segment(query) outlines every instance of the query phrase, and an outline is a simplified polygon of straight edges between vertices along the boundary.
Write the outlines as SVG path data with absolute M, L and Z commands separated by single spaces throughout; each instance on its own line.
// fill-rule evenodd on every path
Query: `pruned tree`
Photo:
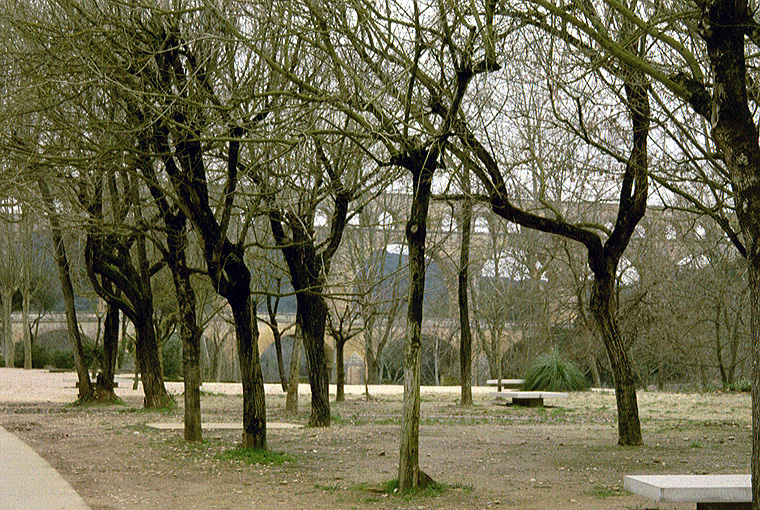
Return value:
M 291 282 L 296 294 L 297 303 L 296 320 L 300 327 L 307 355 L 312 398 L 310 424 L 314 426 L 330 426 L 330 416 L 328 392 L 329 375 L 327 371 L 324 351 L 325 329 L 328 313 L 328 307 L 323 294 L 332 259 L 338 248 L 345 228 L 349 204 L 355 192 L 350 186 L 345 184 L 346 160 L 328 156 L 321 140 L 314 139 L 314 150 L 317 156 L 311 175 L 302 175 L 298 178 L 315 185 L 304 189 L 306 197 L 284 211 L 270 198 L 270 224 L 273 236 L 288 266 Z M 315 235 L 315 220 L 318 205 L 323 198 L 322 184 L 333 197 L 333 206 L 329 224 L 329 234 L 320 242 Z M 305 166 L 309 168 L 308 159 Z
M 293 5 L 282 18 L 295 23 L 301 22 L 302 13 L 308 13 L 308 18 L 302 22 L 303 43 L 324 60 L 333 79 L 328 85 L 339 92 L 343 112 L 357 125 L 357 140 L 368 140 L 364 145 L 370 154 L 381 152 L 375 141 L 382 145 L 384 163 L 405 169 L 410 177 L 412 201 L 406 227 L 406 237 L 409 250 L 410 285 L 407 318 L 405 381 L 399 472 L 400 489 L 405 490 L 429 483 L 430 479 L 419 471 L 419 374 L 425 270 L 426 225 L 433 179 L 468 86 L 474 75 L 486 70 L 491 64 L 490 58 L 477 66 L 472 58 L 474 42 L 482 35 L 464 28 L 462 11 L 449 11 L 441 5 L 422 6 L 416 1 L 411 7 L 393 3 L 378 7 L 371 3 L 359 1 L 333 8 L 329 5 Z M 321 99 L 328 91 L 310 83 L 287 63 L 272 55 L 264 55 L 272 68 L 292 82 L 302 94 L 322 103 Z M 436 59 L 422 60 L 423 52 L 440 44 L 443 50 Z M 417 99 L 432 91 L 432 112 L 425 110 Z M 375 46 L 374 40 L 388 41 L 381 47 Z M 337 17 L 331 13 L 352 13 Z M 422 70 L 436 74 L 433 79 Z M 382 83 L 382 92 L 375 88 Z

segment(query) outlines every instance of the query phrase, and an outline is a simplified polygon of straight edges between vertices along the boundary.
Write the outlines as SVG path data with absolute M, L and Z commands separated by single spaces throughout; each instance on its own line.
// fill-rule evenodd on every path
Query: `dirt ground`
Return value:
M 689 508 L 693 505 L 658 505 L 622 490 L 622 474 L 749 473 L 751 438 L 749 394 L 688 394 L 639 392 L 639 401 L 645 446 L 637 448 L 616 446 L 615 395 L 596 391 L 576 393 L 548 408 L 524 408 L 500 404 L 491 390 L 477 389 L 473 408 L 457 406 L 457 391 L 429 389 L 423 393 L 420 460 L 423 470 L 448 488 L 442 491 L 410 497 L 384 493 L 382 486 L 397 475 L 401 395 L 388 389 L 367 402 L 357 389 L 345 402 L 332 404 L 333 425 L 329 428 L 269 429 L 269 449 L 293 457 L 281 465 L 252 465 L 220 457 L 239 442 L 240 430 L 205 430 L 202 445 L 185 444 L 179 431 L 152 429 L 147 422 L 182 422 L 182 410 L 142 411 L 141 398 L 123 379 L 119 391 L 126 405 L 78 407 L 69 405 L 75 395 L 74 376 L 0 368 L 0 424 L 29 444 L 66 478 L 94 510 L 139 509 L 418 509 L 612 509 Z M 208 385 L 201 404 L 204 422 L 241 421 L 242 400 L 232 385 Z M 301 412 L 295 417 L 284 416 L 284 396 L 275 388 L 268 388 L 267 419 L 304 424 L 308 417 L 308 395 L 301 395 Z

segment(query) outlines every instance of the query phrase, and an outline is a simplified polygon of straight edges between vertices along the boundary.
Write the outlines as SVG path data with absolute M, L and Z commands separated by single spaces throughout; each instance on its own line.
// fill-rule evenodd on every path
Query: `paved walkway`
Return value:
M 84 501 L 68 482 L 31 448 L 5 429 L 0 426 L 0 507 L 5 510 L 90 510 Z

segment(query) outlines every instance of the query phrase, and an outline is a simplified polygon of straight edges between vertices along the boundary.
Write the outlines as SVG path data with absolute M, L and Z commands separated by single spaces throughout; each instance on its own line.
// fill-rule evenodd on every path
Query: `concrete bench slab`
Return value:
M 630 492 L 658 501 L 677 502 L 695 502 L 697 510 L 749 510 L 751 506 L 751 475 L 630 475 L 623 478 L 624 488 Z
M 520 389 L 524 384 L 524 379 L 501 379 L 501 385 L 502 389 Z M 499 379 L 490 379 L 485 382 L 487 386 L 497 387 Z
M 497 393 L 500 397 L 511 398 L 514 405 L 519 405 L 529 407 L 542 407 L 544 404 L 544 399 L 550 398 L 566 398 L 569 393 L 561 392 L 531 391 L 507 391 L 505 392 Z

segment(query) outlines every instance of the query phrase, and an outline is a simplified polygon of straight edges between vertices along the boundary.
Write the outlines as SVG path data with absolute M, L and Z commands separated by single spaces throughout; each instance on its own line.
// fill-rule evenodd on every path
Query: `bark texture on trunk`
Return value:
M 200 77 L 183 66 L 183 51 L 188 51 L 194 59 L 198 56 L 188 47 L 183 50 L 177 42 L 182 36 L 172 28 L 167 33 L 147 34 L 155 45 L 154 61 L 159 69 L 160 85 L 168 90 L 180 90 L 184 100 L 193 90 L 187 83 L 199 85 L 198 90 L 206 91 L 186 103 L 166 101 L 166 113 L 153 124 L 152 143 L 161 156 L 166 173 L 187 217 L 201 240 L 204 257 L 211 282 L 215 290 L 226 299 L 231 308 L 234 321 L 243 393 L 243 447 L 266 449 L 266 416 L 265 395 L 258 349 L 258 327 L 251 300 L 250 271 L 246 265 L 244 239 L 234 244 L 230 239 L 229 234 L 239 175 L 240 140 L 245 134 L 244 129 L 229 117 L 224 190 L 218 208 L 210 199 L 205 157 L 206 148 L 200 141 L 199 134 L 205 127 L 199 120 L 205 117 L 205 102 L 216 93 L 207 81 L 202 86 L 193 81 Z M 262 112 L 251 119 L 252 126 L 266 118 L 268 112 Z
M 412 172 L 414 193 L 406 229 L 406 237 L 409 250 L 409 291 L 404 362 L 404 394 L 403 398 L 399 469 L 398 475 L 400 492 L 428 484 L 431 480 L 420 471 L 419 464 L 420 377 L 420 368 L 424 290 L 426 265 L 425 256 L 426 228 L 433 176 L 437 167 L 438 152 L 432 154 L 424 149 L 419 149 L 404 156 L 400 164 Z
M 14 346 L 12 338 L 12 327 L 11 323 L 12 305 L 12 290 L 5 288 L 0 291 L 0 299 L 2 302 L 2 313 L 3 329 L 5 366 L 10 368 L 14 367 Z
M 300 328 L 297 323 L 296 328 L 291 355 L 290 373 L 286 399 L 286 413 L 295 415 L 298 411 L 298 394 L 300 379 L 300 358 L 302 347 L 302 338 Z
M 705 41 L 712 69 L 713 89 L 710 112 L 700 112 L 705 116 L 709 115 L 712 127 L 711 135 L 729 172 L 745 253 L 748 263 L 750 298 L 752 358 L 753 362 L 752 409 L 752 429 L 753 445 L 751 462 L 753 509 L 760 510 L 760 146 L 758 142 L 758 132 L 749 105 L 747 90 L 747 69 L 745 57 L 745 41 L 746 31 L 755 25 L 746 0 L 711 0 L 700 4 L 704 14 L 700 25 L 700 34 Z
M 620 333 L 612 306 L 613 298 L 614 280 L 611 275 L 607 278 L 595 278 L 592 289 L 590 307 L 609 358 L 613 374 L 618 415 L 618 445 L 634 446 L 643 444 L 638 410 L 636 389 L 632 366 L 628 354 L 628 350 Z
M 752 480 L 753 510 L 760 510 L 760 257 L 755 248 L 755 255 L 749 262 L 749 277 L 751 312 L 752 375 L 752 447 L 751 470 Z
M 59 272 L 59 277 L 62 287 L 69 340 L 74 354 L 76 372 L 78 376 L 79 388 L 78 398 L 85 401 L 93 392 L 88 369 L 85 363 L 83 347 L 78 324 L 75 306 L 75 301 L 72 282 L 71 283 L 68 261 L 63 244 L 62 235 L 53 233 L 53 240 L 55 247 L 55 256 Z
M 367 345 L 365 349 L 366 380 L 367 384 L 381 384 L 380 375 L 380 361 L 375 356 L 371 346 Z
M 31 291 L 26 283 L 22 291 L 22 321 L 23 335 L 24 357 L 24 369 L 32 369 L 32 341 L 29 321 L 30 305 L 30 297 Z M 27 263 L 31 263 L 31 261 L 27 261 Z
M 47 182 L 42 178 L 37 181 L 39 190 L 47 212 L 54 248 L 53 255 L 56 263 L 64 301 L 69 340 L 74 356 L 78 380 L 78 397 L 80 401 L 88 400 L 93 392 L 90 376 L 84 361 L 83 347 L 77 320 L 73 287 L 70 275 L 70 269 L 63 239 L 62 230 L 57 216 L 55 212 L 52 196 Z
M 461 404 L 465 406 L 472 405 L 472 334 L 469 319 L 468 287 L 469 283 L 469 267 L 472 214 L 472 201 L 468 197 L 462 204 L 461 226 L 462 230 L 458 279 L 458 295 L 460 326 L 460 372 L 461 394 Z M 469 192 L 469 186 L 466 186 L 465 192 Z M 469 175 L 465 180 L 469 185 Z
M 320 427 L 326 427 L 330 426 L 329 379 L 324 348 L 325 330 L 328 309 L 321 292 L 321 287 L 312 291 L 307 291 L 297 294 L 297 315 L 296 319 L 301 328 L 308 364 L 308 373 L 311 390 L 311 413 L 309 421 L 309 426 Z
M 186 441 L 202 442 L 200 388 L 202 383 L 201 370 L 201 345 L 202 331 L 198 324 L 196 312 L 196 295 L 190 279 L 190 270 L 187 263 L 186 250 L 187 241 L 186 218 L 181 212 L 172 215 L 167 209 L 164 213 L 164 222 L 167 227 L 168 263 L 172 276 L 179 309 L 179 325 L 183 351 L 184 419 L 184 437 Z
M 120 320 L 118 308 L 114 305 L 108 303 L 104 322 L 103 337 L 103 361 L 101 371 L 98 375 L 96 382 L 96 400 L 103 402 L 110 402 L 117 398 L 114 389 L 114 380 L 116 361 L 118 351 L 119 329 L 119 324 Z
M 258 345 L 258 326 L 248 290 L 247 292 L 241 292 L 244 298 L 239 300 L 233 299 L 229 300 L 235 323 L 238 351 L 241 368 L 241 375 L 243 390 L 243 426 L 242 447 L 248 448 L 266 449 L 266 411 L 263 376 L 260 363 Z M 244 288 L 248 289 L 248 281 Z
M 273 334 L 278 366 L 278 370 L 282 391 L 287 393 L 288 389 L 288 381 L 284 365 L 282 345 L 282 336 L 277 319 L 277 313 L 280 301 L 279 294 L 281 291 L 281 278 L 276 278 L 276 290 L 277 296 L 273 298 L 270 294 L 267 294 L 266 299 L 267 310 L 269 318 L 269 325 Z
M 139 366 L 144 395 L 144 405 L 145 409 L 169 407 L 173 405 L 173 401 L 166 390 L 160 364 L 158 342 L 153 323 L 153 310 L 152 305 L 143 304 L 142 309 L 137 309 L 137 319 L 134 324 L 136 339 L 136 356 Z
M 344 356 L 345 340 L 341 339 L 336 339 L 335 348 L 336 376 L 336 402 L 340 402 L 345 401 L 345 379 Z

